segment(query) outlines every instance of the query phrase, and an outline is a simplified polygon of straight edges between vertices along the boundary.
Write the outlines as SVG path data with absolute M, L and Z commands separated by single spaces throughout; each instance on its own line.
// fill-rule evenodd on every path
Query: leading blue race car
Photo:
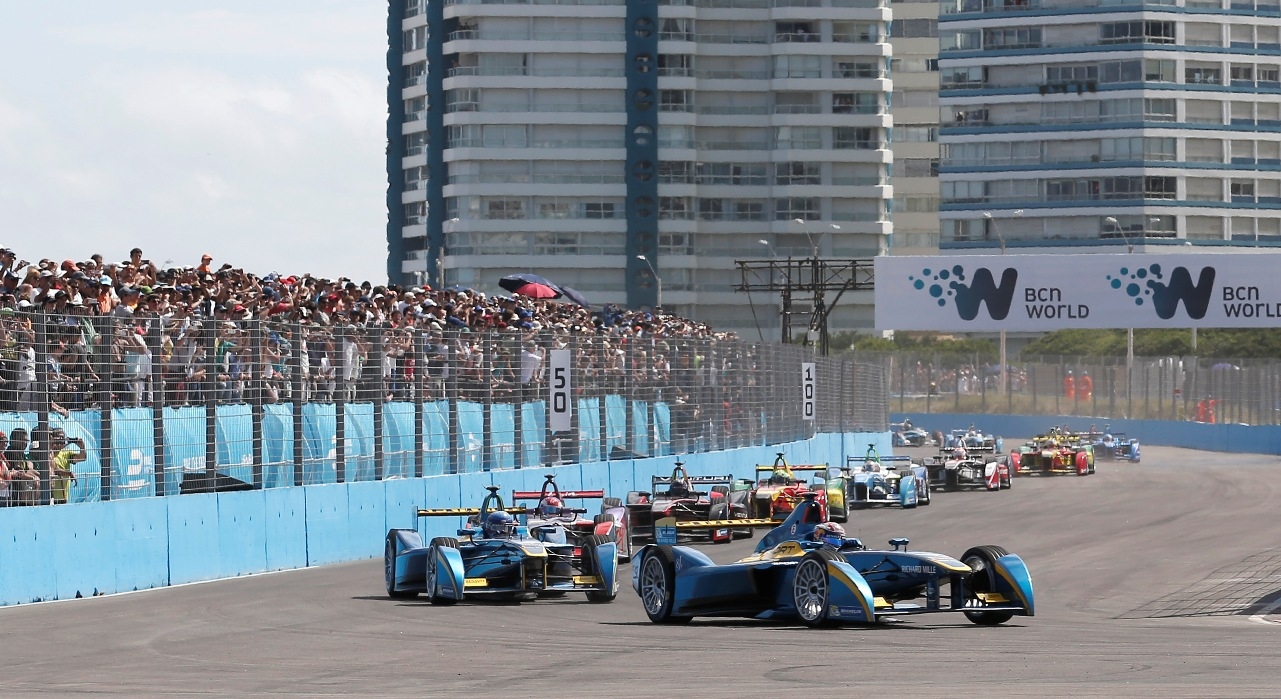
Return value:
M 684 623 L 696 616 L 723 616 L 794 620 L 812 628 L 850 622 L 874 623 L 881 618 L 921 613 L 960 612 L 977 625 L 997 625 L 1017 616 L 1034 616 L 1034 598 L 1031 577 L 1022 559 L 994 545 L 969 548 L 958 560 L 941 554 L 907 550 L 908 539 L 891 539 L 892 550 L 867 550 L 859 540 L 816 536 L 833 530 L 824 520 L 822 505 L 812 493 L 797 507 L 789 518 L 762 538 L 752 555 L 730 564 L 718 565 L 696 549 L 682 546 L 647 545 L 633 559 L 633 584 L 652 623 Z M 697 525 L 683 522 L 676 527 Z
M 525 601 L 543 597 L 559 597 L 571 592 L 584 592 L 589 602 L 611 602 L 617 595 L 618 546 L 610 536 L 590 535 L 580 542 L 568 542 L 563 532 L 556 536 L 555 527 L 539 526 L 532 536 L 525 517 L 534 512 L 524 507 L 505 507 L 497 486 L 490 486 L 480 508 L 420 509 L 417 516 L 468 516 L 467 527 L 457 530 L 458 537 L 437 537 L 424 547 L 420 533 L 414 529 L 392 529 L 387 533 L 385 553 L 385 588 L 390 598 L 411 598 L 423 593 L 432 604 L 449 605 L 467 597 L 509 601 Z
M 1125 460 L 1137 463 L 1141 461 L 1141 450 L 1138 438 L 1128 438 L 1123 432 L 1112 432 L 1102 434 L 1093 444 L 1096 458 Z

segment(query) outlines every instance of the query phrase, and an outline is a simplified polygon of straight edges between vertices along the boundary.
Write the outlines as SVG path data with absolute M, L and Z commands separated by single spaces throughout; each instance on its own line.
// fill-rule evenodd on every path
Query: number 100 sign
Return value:
M 802 414 L 804 420 L 809 421 L 815 420 L 815 383 L 816 365 L 812 362 L 802 363 L 802 395 L 803 399 Z

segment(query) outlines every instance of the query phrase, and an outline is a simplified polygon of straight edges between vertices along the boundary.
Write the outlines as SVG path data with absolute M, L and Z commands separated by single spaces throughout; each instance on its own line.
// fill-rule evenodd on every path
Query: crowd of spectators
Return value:
M 408 397 L 415 387 L 415 371 L 441 378 L 450 359 L 464 388 L 505 396 L 527 394 L 544 379 L 546 350 L 571 345 L 592 347 L 585 364 L 618 380 L 637 368 L 623 364 L 622 347 L 646 339 L 649 354 L 640 370 L 658 380 L 672 358 L 668 339 L 730 338 L 701 323 L 659 312 L 583 308 L 575 304 L 456 288 L 438 289 L 274 273 L 260 276 L 204 255 L 198 265 L 158 267 L 137 247 L 121 263 L 108 262 L 98 253 L 83 261 L 42 259 L 32 264 L 8 248 L 0 248 L 0 411 L 34 410 L 37 396 L 36 319 L 46 323 L 48 387 L 54 411 L 99 406 L 151 405 L 158 397 L 165 404 L 243 401 L 254 389 L 265 403 L 286 399 L 292 388 L 290 353 L 299 353 L 305 400 L 369 399 L 368 391 L 384 391 L 389 399 Z M 415 357 L 426 357 L 425 367 L 415 367 Z M 382 367 L 372 365 L 378 349 Z M 425 353 L 413 345 L 421 337 Z

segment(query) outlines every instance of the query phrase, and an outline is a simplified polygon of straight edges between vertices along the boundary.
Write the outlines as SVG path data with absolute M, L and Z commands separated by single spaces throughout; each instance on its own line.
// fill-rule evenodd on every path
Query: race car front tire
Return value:
M 599 576 L 600 571 L 595 568 L 596 555 L 595 550 L 601 544 L 615 543 L 611 537 L 600 535 L 591 535 L 582 545 L 582 560 L 581 567 L 583 571 L 592 570 Z M 596 603 L 610 603 L 618 596 L 616 591 L 603 590 L 586 592 L 586 597 L 589 602 Z
M 675 592 L 675 573 L 674 556 L 670 546 L 658 546 L 653 548 L 642 558 L 640 577 L 640 594 L 646 614 L 652 622 L 662 624 L 675 624 L 688 623 L 693 617 L 673 615 Z
M 988 593 L 996 590 L 996 582 L 995 561 L 1009 553 L 1003 547 L 990 545 L 969 548 L 959 559 L 973 570 L 966 582 L 970 593 Z M 974 624 L 987 626 L 1005 623 L 1015 615 L 1011 611 L 964 611 L 965 616 Z
M 437 550 L 441 548 L 458 548 L 458 539 L 451 537 L 436 537 L 431 540 L 426 561 L 426 595 L 431 604 L 441 606 L 449 606 L 455 604 L 458 600 L 437 595 L 437 577 L 436 572 Z
M 387 533 L 385 551 L 385 588 L 389 597 L 395 599 L 408 599 L 416 597 L 419 593 L 412 591 L 395 590 L 395 568 L 397 555 L 396 546 L 396 530 L 392 530 Z
M 841 559 L 835 552 L 820 549 L 806 554 L 798 565 L 792 579 L 793 583 L 793 601 L 798 617 L 804 625 L 813 628 L 828 627 L 836 624 L 829 617 L 829 606 L 828 602 L 831 581 L 828 572 L 828 561 Z
M 923 485 L 920 486 L 918 490 L 918 504 L 925 506 L 931 505 L 931 491 L 928 478 L 922 480 Z

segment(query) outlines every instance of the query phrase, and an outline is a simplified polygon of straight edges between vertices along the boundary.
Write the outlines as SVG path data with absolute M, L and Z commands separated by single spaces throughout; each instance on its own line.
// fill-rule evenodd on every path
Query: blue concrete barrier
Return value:
M 0 510 L 0 606 L 112 593 L 381 556 L 386 528 L 416 526 L 427 536 L 454 536 L 464 520 L 458 516 L 417 520 L 413 513 L 417 507 L 475 507 L 485 493 L 484 485 L 497 485 L 506 501 L 514 490 L 539 490 L 547 473 L 554 473 L 561 489 L 604 490 L 610 496 L 623 497 L 627 491 L 648 489 L 651 475 L 669 475 L 677 457 L 667 456 L 544 467 L 278 488 L 262 490 L 129 499 L 34 508 L 14 507 Z M 772 463 L 777 450 L 785 452 L 790 462 L 843 464 L 846 455 L 861 455 L 870 440 L 888 454 L 888 434 L 823 434 L 803 442 L 683 455 L 690 474 L 752 477 L 755 463 Z
M 1092 426 L 1099 430 L 1122 432 L 1146 445 L 1183 447 L 1217 452 L 1281 454 L 1281 426 L 1264 425 L 1214 424 L 1185 421 L 1138 420 L 1075 416 L 974 414 L 962 413 L 893 413 L 890 420 L 897 422 L 909 417 L 914 425 L 931 432 L 936 430 L 947 431 L 972 425 L 983 431 L 1009 438 L 1022 439 L 1045 433 L 1054 425 L 1066 425 L 1071 429 L 1085 431 Z M 1007 441 L 1007 447 L 1015 446 Z

